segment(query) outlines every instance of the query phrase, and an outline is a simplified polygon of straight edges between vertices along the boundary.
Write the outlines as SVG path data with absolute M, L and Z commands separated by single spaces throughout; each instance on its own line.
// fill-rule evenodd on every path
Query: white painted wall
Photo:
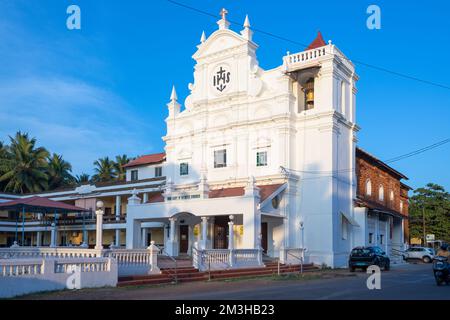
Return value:
M 6 268 L 10 266 L 37 265 L 41 265 L 40 274 L 33 274 L 5 276 L 0 272 L 0 298 L 6 298 L 38 292 L 49 291 L 62 290 L 67 288 L 66 282 L 71 273 L 55 273 L 55 264 L 61 262 L 86 263 L 90 262 L 93 263 L 108 262 L 108 269 L 104 271 L 81 272 L 80 279 L 80 288 L 90 288 L 110 286 L 116 287 L 118 279 L 118 270 L 116 260 L 109 258 L 84 258 L 82 259 L 4 259 L 0 260 L 0 268 Z

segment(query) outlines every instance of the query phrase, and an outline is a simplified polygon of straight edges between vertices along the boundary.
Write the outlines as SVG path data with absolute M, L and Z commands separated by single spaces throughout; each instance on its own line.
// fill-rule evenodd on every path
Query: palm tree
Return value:
M 84 184 L 86 184 L 90 182 L 90 176 L 88 174 L 84 173 L 80 174 L 82 175 L 77 175 L 75 178 L 75 183 L 79 185 Z
M 48 175 L 49 179 L 48 183 L 49 185 L 49 189 L 55 189 L 61 187 L 70 185 L 74 181 L 74 177 L 71 174 L 72 168 L 71 164 L 63 159 L 62 156 L 55 153 L 48 159 Z
M 97 173 L 93 176 L 92 180 L 96 182 L 104 182 L 113 181 L 116 177 L 115 169 L 115 165 L 114 161 L 110 160 L 109 157 L 105 157 L 99 159 L 94 162 L 94 167 L 95 165 L 94 171 Z
M 125 155 L 120 155 L 116 156 L 115 166 L 115 171 L 117 176 L 117 180 L 125 180 L 126 178 L 126 171 L 124 167 L 122 167 L 130 161 L 130 159 L 127 155 L 123 154 Z
M 8 164 L 10 160 L 9 154 L 8 151 L 7 146 L 4 145 L 3 142 L 0 142 L 0 177 L 7 172 L 8 168 Z M 6 185 L 6 181 L 2 181 L 1 183 L 0 181 L 0 191 L 2 191 L 4 190 Z
M 0 177 L 0 182 L 6 182 L 5 191 L 9 191 L 17 193 L 36 192 L 46 190 L 48 186 L 48 182 L 47 167 L 48 167 L 47 158 L 49 155 L 48 151 L 42 147 L 35 147 L 36 143 L 35 137 L 30 139 L 27 133 L 21 133 L 19 130 L 14 137 L 9 136 L 11 143 L 7 150 L 8 156 L 8 160 L 2 160 L 2 165 L 5 169 L 3 174 Z

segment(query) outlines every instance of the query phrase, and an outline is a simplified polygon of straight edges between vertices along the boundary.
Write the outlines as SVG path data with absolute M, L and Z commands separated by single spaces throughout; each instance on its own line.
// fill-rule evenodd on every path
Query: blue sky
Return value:
M 50 150 L 61 154 L 72 163 L 75 174 L 85 172 L 92 174 L 92 162 L 99 157 L 125 153 L 130 156 L 163 151 L 162 137 L 165 133 L 166 106 L 172 85 L 176 85 L 180 101 L 184 101 L 188 91 L 187 86 L 192 80 L 194 61 L 191 57 L 203 31 L 208 35 L 217 29 L 216 19 L 176 6 L 165 0 L 135 0 L 131 1 L 47 0 L 36 1 L 16 0 L 0 0 L 0 140 L 5 141 L 18 130 L 28 132 Z M 260 1 L 249 0 L 207 1 L 178 0 L 184 3 L 215 14 L 224 6 L 229 10 L 229 20 L 242 22 L 248 12 L 252 27 L 306 44 L 312 41 L 319 29 L 327 40 L 331 39 L 349 58 L 450 86 L 450 29 L 448 25 L 449 2 L 437 0 L 430 4 L 406 1 Z M 450 90 L 428 85 L 381 72 L 356 64 L 359 77 L 357 103 L 357 122 L 361 128 L 358 145 L 381 159 L 389 159 L 450 137 Z M 433 181 L 450 189 L 450 143 L 423 154 L 391 164 L 411 178 L 409 184 L 414 188 Z M 302 51 L 303 47 L 255 32 L 254 41 L 259 44 L 258 58 L 262 68 L 278 67 L 284 53 Z M 66 27 L 66 8 L 75 3 L 81 8 L 82 30 L 69 31 Z M 381 30 L 366 29 L 366 7 L 376 3 L 381 9 Z M 232 29 L 238 31 L 240 26 L 232 25 Z

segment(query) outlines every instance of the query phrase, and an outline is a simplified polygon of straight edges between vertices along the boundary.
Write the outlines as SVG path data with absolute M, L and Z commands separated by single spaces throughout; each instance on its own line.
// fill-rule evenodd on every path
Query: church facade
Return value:
M 193 58 L 196 62 L 189 95 L 181 104 L 174 87 L 167 107 L 165 152 L 139 157 L 127 164 L 127 182 L 109 186 L 81 186 L 73 190 L 49 193 L 42 196 L 94 209 L 96 199 L 104 199 L 113 221 L 104 225 L 110 232 L 108 241 L 131 249 L 145 247 L 152 238 L 169 256 L 192 255 L 192 249 L 262 248 L 267 256 L 280 257 L 286 250 L 306 248 L 306 261 L 336 267 L 346 266 L 349 253 L 354 246 L 379 245 L 389 254 L 394 249 L 402 249 L 406 243 L 408 187 L 400 181 L 406 177 L 375 157 L 357 147 L 356 97 L 358 76 L 352 63 L 331 41 L 325 42 L 320 33 L 305 51 L 284 56 L 276 68 L 265 70 L 259 66 L 257 55 L 258 46 L 253 40 L 250 24 L 247 17 L 240 32 L 232 31 L 224 13 L 218 23 L 218 29 L 206 38 L 204 32 Z M 32 235 L 31 244 L 36 244 L 36 232 L 49 232 L 34 225 L 28 232 Z M 90 243 L 89 234 L 83 234 L 77 241 Z M 81 226 L 74 223 L 69 226 L 71 231 L 80 230 Z

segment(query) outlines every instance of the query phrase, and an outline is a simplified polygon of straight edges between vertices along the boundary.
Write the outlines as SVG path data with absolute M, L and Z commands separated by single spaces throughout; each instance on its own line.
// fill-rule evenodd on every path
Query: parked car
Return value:
M 434 249 L 425 247 L 410 247 L 410 248 L 406 250 L 403 254 L 403 259 L 406 261 L 410 259 L 419 259 L 426 263 L 430 263 L 432 262 L 435 255 Z
M 380 248 L 375 246 L 369 246 L 365 247 L 357 247 L 352 250 L 350 254 L 349 261 L 349 268 L 352 273 L 357 268 L 361 268 L 365 270 L 371 265 L 376 265 L 385 270 L 390 270 L 390 260 L 386 253 Z

